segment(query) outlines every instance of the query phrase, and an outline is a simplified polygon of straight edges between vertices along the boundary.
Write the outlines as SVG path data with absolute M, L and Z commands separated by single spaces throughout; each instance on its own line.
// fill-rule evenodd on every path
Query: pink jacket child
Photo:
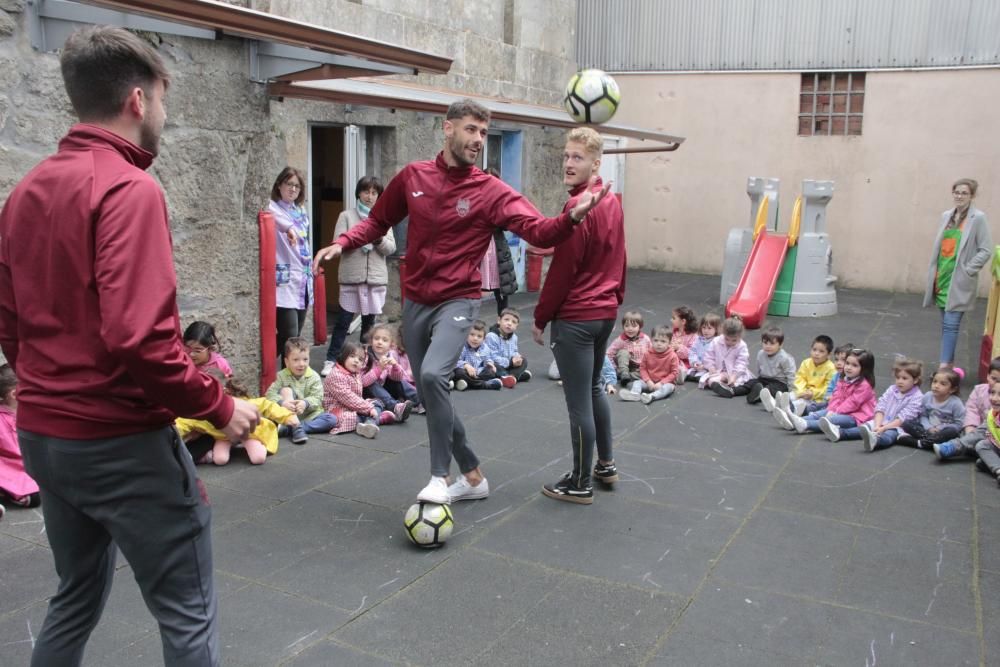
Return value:
M 876 410 L 877 399 L 873 388 L 869 382 L 862 377 L 852 381 L 843 379 L 837 383 L 826 409 L 827 415 L 834 414 L 848 416 L 854 418 L 857 424 L 862 424 L 872 419 Z
M 725 336 L 719 335 L 714 338 L 706 351 L 704 362 L 706 373 L 699 378 L 699 386 L 704 389 L 714 382 L 721 382 L 721 375 L 726 374 L 728 378 L 727 384 L 732 387 L 742 385 L 752 378 L 752 374 L 749 368 L 749 353 L 747 343 L 741 339 L 738 343 L 731 347 L 726 344 Z
M 680 330 L 676 329 L 673 332 L 673 347 L 681 366 L 685 370 L 690 369 L 689 353 L 692 346 L 696 343 L 698 336 L 698 332 L 689 333 L 685 333 Z
M 25 507 L 36 507 L 39 503 L 39 486 L 25 471 L 17 437 L 14 407 L 8 403 L 5 396 L 4 403 L 0 405 L 0 499 L 12 501 L 13 504 Z M 14 403 L 13 388 L 9 392 L 9 402 Z M 0 376 L 7 371 L 2 370 Z M 9 371 L 9 366 L 3 367 Z
M 965 406 L 965 413 L 963 425 L 963 431 L 968 432 L 973 430 L 986 423 L 987 415 L 992 408 L 990 403 L 989 396 L 990 384 L 984 383 L 975 386 L 967 399 Z
M 342 353 L 343 362 L 339 361 L 324 381 L 323 388 L 323 409 L 337 416 L 337 424 L 331 433 L 335 434 L 354 431 L 366 438 L 375 438 L 379 431 L 379 424 L 395 423 L 396 419 L 393 412 L 383 410 L 380 402 L 375 399 L 366 399 L 362 397 L 363 387 L 375 382 L 380 368 L 375 366 L 363 375 L 361 371 L 364 361 L 353 355 L 346 355 Z M 359 347 L 353 344 L 345 344 L 345 350 L 348 346 Z

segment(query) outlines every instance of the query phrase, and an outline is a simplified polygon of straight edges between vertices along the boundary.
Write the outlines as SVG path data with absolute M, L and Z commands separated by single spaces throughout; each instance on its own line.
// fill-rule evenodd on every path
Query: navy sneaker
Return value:
M 558 500 L 581 504 L 592 504 L 593 500 L 593 490 L 591 486 L 581 488 L 572 483 L 571 478 L 572 474 L 568 473 L 556 483 L 543 485 L 542 493 L 551 498 Z
M 300 425 L 292 428 L 291 433 L 291 443 L 298 445 L 302 445 L 308 443 L 308 437 L 303 427 Z
M 733 388 L 720 382 L 713 382 L 709 384 L 709 389 L 713 391 L 717 395 L 724 398 L 734 398 L 734 392 Z
M 593 477 L 597 480 L 605 484 L 611 484 L 619 480 L 618 472 L 615 463 L 605 464 L 599 462 L 594 466 L 593 473 Z

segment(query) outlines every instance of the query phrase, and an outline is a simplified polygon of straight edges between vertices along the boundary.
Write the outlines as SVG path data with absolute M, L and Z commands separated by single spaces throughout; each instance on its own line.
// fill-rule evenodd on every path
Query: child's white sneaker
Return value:
M 877 441 L 877 437 L 868 424 L 863 424 L 860 428 L 860 433 L 864 450 L 867 452 L 874 452 Z
M 454 384 L 454 389 L 458 391 L 464 391 L 468 388 L 468 384 L 466 380 L 462 379 L 458 379 Z
M 795 414 L 799 416 L 804 416 L 809 403 L 806 399 L 793 399 L 791 402 L 791 411 Z
M 792 423 L 788 413 L 780 409 L 775 409 L 772 413 L 772 415 L 779 426 L 785 430 L 794 430 L 794 426 Z
M 651 403 L 653 399 L 652 393 L 642 393 L 640 397 L 642 403 L 647 404 L 647 405 Z
M 450 504 L 451 498 L 448 485 L 446 479 L 443 477 L 432 476 L 430 482 L 417 494 L 417 501 L 439 504 Z
M 765 387 L 760 390 L 759 397 L 764 408 L 769 413 L 773 412 L 776 404 L 775 399 L 771 394 L 769 390 Z
M 819 427 L 821 430 L 831 442 L 837 442 L 840 438 L 841 432 L 840 427 L 833 423 L 826 417 L 822 417 L 819 421 Z M 800 416 L 799 419 L 803 419 Z
M 777 407 L 786 412 L 790 411 L 791 405 L 791 397 L 789 392 L 777 392 L 775 396 L 775 400 Z
M 806 433 L 808 429 L 808 425 L 806 421 L 803 417 L 789 413 L 784 413 L 786 414 L 794 429 L 797 433 L 802 434 Z
M 356 428 L 356 433 L 361 436 L 370 439 L 376 438 L 380 429 L 374 422 L 365 422 L 363 423 L 359 423 Z
M 629 389 L 623 389 L 619 394 L 620 400 L 630 402 L 636 402 L 641 400 L 641 394 Z
M 680 367 L 678 373 L 677 384 L 683 384 L 686 380 L 688 371 L 684 368 Z
M 479 484 L 475 486 L 471 485 L 463 474 L 455 482 L 446 488 L 452 502 L 467 500 L 473 500 L 486 498 L 489 494 L 489 485 L 487 479 L 483 478 Z
M 322 369 L 320 373 L 321 377 L 327 377 L 331 373 L 337 363 L 333 361 L 325 361 L 323 365 Z

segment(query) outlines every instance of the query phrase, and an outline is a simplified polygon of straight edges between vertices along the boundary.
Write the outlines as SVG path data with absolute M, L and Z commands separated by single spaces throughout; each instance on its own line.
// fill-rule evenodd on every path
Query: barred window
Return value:
M 801 74 L 801 82 L 798 136 L 832 136 L 861 135 L 864 103 L 865 72 L 816 72 Z

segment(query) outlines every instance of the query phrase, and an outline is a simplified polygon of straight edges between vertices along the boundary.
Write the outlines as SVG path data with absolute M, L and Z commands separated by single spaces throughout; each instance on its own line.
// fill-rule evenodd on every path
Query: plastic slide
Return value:
M 765 229 L 761 229 L 755 241 L 738 285 L 735 291 L 726 304 L 726 316 L 739 315 L 748 329 L 756 329 L 760 327 L 766 315 L 789 245 L 789 239 L 786 235 L 770 234 Z

